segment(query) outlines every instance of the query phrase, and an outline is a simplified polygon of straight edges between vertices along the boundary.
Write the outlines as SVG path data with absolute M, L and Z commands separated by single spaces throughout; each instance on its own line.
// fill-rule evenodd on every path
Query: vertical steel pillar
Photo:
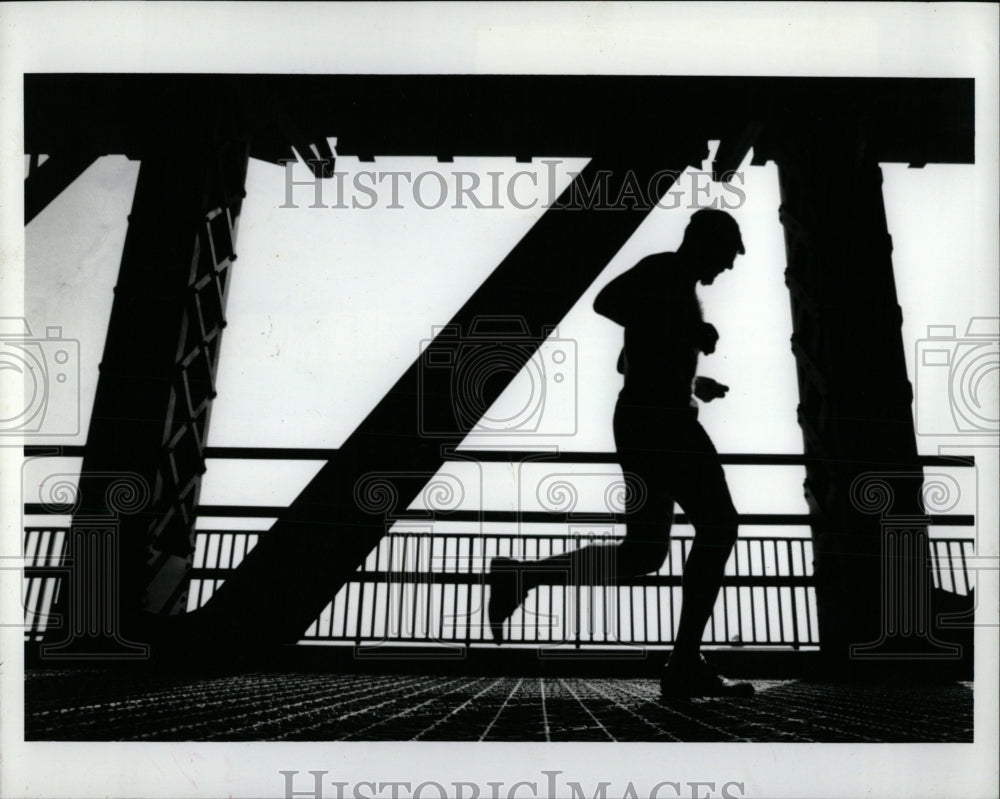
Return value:
M 205 462 L 205 449 L 229 280 L 250 144 L 218 110 L 189 112 L 187 118 L 163 120 L 172 123 L 143 153 L 108 329 L 83 464 L 76 521 L 109 514 L 112 486 L 126 476 L 148 500 L 141 511 L 116 516 L 114 541 L 103 543 L 116 551 L 104 563 L 113 574 L 96 575 L 85 557 L 73 557 L 67 585 L 56 607 L 67 623 L 60 625 L 41 654 L 45 656 L 130 657 L 138 652 L 126 639 L 140 613 L 173 614 L 185 609 L 188 573 L 193 550 L 195 513 Z M 116 629 L 109 631 L 108 624 L 79 626 L 73 617 L 84 611 L 71 600 L 113 584 L 117 595 L 108 607 Z
M 796 358 L 800 398 L 798 415 L 809 462 L 804 491 L 815 519 L 813 531 L 821 644 L 828 666 L 848 677 L 873 663 L 955 654 L 954 650 L 926 635 L 930 591 L 910 591 L 911 586 L 924 586 L 929 556 L 921 495 L 923 475 L 918 462 L 912 410 L 912 389 L 907 377 L 901 331 L 902 313 L 897 300 L 879 165 L 867 146 L 865 125 L 844 109 L 830 109 L 830 117 L 811 125 L 787 124 L 770 144 L 778 167 L 787 258 L 786 282 L 790 292 L 793 320 L 792 348 Z M 908 547 L 884 539 L 893 532 L 885 518 L 909 519 Z M 878 494 L 878 515 L 872 512 L 872 490 Z

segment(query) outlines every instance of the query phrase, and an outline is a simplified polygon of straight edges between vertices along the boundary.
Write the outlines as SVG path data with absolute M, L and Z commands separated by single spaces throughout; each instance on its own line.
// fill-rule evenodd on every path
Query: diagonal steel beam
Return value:
M 182 617 L 158 621 L 169 628 L 151 631 L 167 650 L 192 635 L 205 645 L 245 649 L 296 641 L 385 534 L 385 515 L 359 506 L 354 493 L 359 478 L 373 471 L 390 471 L 399 475 L 433 473 L 444 464 L 443 447 L 460 445 L 475 420 L 450 437 L 422 437 L 417 400 L 423 401 L 423 419 L 433 423 L 453 418 L 450 397 L 430 394 L 420 397 L 420 362 L 418 358 L 293 503 L 204 608 Z M 705 137 L 693 135 L 682 141 L 658 141 L 655 151 L 634 150 L 615 161 L 595 158 L 521 240 L 451 320 L 451 324 L 464 331 L 481 316 L 517 316 L 524 320 L 534 348 L 544 340 L 548 329 L 557 325 L 644 219 L 652 205 L 627 199 L 622 208 L 607 209 L 621 195 L 653 183 L 661 197 L 673 185 L 672 177 L 691 164 L 699 164 L 707 154 Z M 399 507 L 407 507 L 423 486 L 411 480 L 398 480 Z M 597 184 L 604 188 L 605 207 L 575 203 Z M 490 383 L 484 401 L 490 404 L 506 386 Z M 523 362 L 506 366 L 521 368 L 531 355 L 530 347 L 520 350 Z

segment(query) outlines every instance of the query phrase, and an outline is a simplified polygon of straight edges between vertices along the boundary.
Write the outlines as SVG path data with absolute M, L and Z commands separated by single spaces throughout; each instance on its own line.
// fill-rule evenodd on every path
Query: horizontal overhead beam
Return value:
M 252 156 L 273 161 L 313 144 L 321 149 L 327 137 L 336 137 L 338 155 L 525 156 L 586 156 L 629 151 L 636 123 L 661 125 L 665 136 L 694 128 L 724 142 L 731 155 L 747 146 L 747 125 L 763 126 L 792 117 L 821 121 L 849 114 L 865 123 L 866 145 L 879 161 L 972 163 L 974 155 L 974 81 L 970 78 L 858 78 L 469 75 L 159 75 L 35 74 L 25 76 L 25 132 L 27 153 L 52 153 L 84 148 L 139 157 L 176 133 L 173 119 L 199 120 L 223 98 L 237 99 L 253 142 Z

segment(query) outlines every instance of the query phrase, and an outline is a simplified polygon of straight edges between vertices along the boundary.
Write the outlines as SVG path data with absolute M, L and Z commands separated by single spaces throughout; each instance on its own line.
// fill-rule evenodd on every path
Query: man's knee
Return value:
M 728 553 L 734 547 L 738 537 L 738 524 L 735 518 L 710 523 L 706 523 L 696 526 L 694 543 L 705 545 L 717 550 L 723 550 Z
M 737 541 L 739 518 L 734 506 L 730 503 L 725 503 L 706 518 L 693 520 L 695 531 L 695 543 L 702 543 L 708 546 L 723 549 L 727 552 L 731 550 Z
M 738 538 L 738 525 L 735 518 L 731 522 L 727 522 L 720 530 L 719 544 L 730 551 L 735 545 Z

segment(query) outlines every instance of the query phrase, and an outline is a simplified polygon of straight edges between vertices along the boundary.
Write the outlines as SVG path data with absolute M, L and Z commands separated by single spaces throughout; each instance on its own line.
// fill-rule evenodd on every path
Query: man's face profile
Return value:
M 700 271 L 699 281 L 704 285 L 711 285 L 717 276 L 729 269 L 733 269 L 738 250 L 733 246 L 719 245 L 706 247 L 702 257 L 703 259 Z

